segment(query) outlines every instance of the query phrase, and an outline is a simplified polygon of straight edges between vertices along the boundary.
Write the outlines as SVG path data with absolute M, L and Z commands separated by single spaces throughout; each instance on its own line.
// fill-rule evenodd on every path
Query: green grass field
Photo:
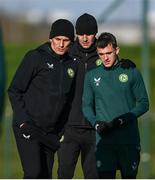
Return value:
M 2 131 L 0 139 L 0 178 L 22 178 L 22 171 L 20 162 L 17 150 L 15 144 L 11 127 L 11 118 L 12 112 L 11 107 L 8 100 L 7 94 L 6 93 L 5 114 L 2 124 L 1 122 Z M 150 166 L 149 178 L 155 178 L 155 174 L 154 170 L 155 164 L 155 147 L 154 143 L 155 131 L 155 120 L 154 122 L 155 116 L 154 114 L 155 110 L 155 84 L 153 84 L 153 78 L 155 75 L 155 46 L 151 45 L 150 48 L 150 85 L 151 85 L 149 94 L 150 98 L 150 105 L 149 122 L 150 126 L 149 131 L 150 132 L 149 145 L 151 156 L 150 162 L 149 166 Z M 6 88 L 7 89 L 14 74 L 16 69 L 20 62 L 24 54 L 31 48 L 36 47 L 36 44 L 26 44 L 21 44 L 13 45 L 15 44 L 9 44 L 5 46 L 6 66 L 6 75 L 7 79 Z M 141 69 L 141 46 L 121 46 L 120 57 L 132 59 L 136 64 L 139 69 Z M 74 178 L 83 178 L 82 170 L 81 169 L 80 162 L 78 162 L 76 169 Z M 58 177 L 57 176 L 57 159 L 55 162 L 53 172 L 54 178 Z M 139 169 L 138 178 L 142 178 L 143 171 L 142 167 L 144 166 L 142 162 Z M 141 136 L 143 131 L 142 126 L 142 122 L 140 118 L 139 124 Z M 143 141 L 142 137 L 140 141 Z M 118 176 L 119 178 L 119 173 Z

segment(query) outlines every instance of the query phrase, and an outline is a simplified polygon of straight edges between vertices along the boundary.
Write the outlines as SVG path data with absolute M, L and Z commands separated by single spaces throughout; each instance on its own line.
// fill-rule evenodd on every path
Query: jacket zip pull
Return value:
M 85 70 L 87 70 L 87 62 L 85 62 Z M 86 58 L 88 55 L 88 53 L 85 53 Z

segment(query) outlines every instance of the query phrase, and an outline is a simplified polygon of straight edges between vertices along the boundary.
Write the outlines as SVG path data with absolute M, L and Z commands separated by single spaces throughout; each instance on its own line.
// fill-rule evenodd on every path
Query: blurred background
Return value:
M 155 178 L 155 173 L 154 169 L 155 165 L 155 146 L 154 142 L 155 136 L 155 85 L 153 77 L 155 77 L 155 0 L 56 0 L 4 0 L 0 0 L 0 178 L 6 179 L 13 178 L 22 178 L 22 170 L 12 131 L 11 127 L 12 119 L 12 110 L 7 95 L 7 89 L 16 70 L 24 55 L 29 49 L 34 48 L 48 40 L 51 25 L 54 20 L 61 18 L 67 18 L 75 24 L 77 18 L 84 13 L 89 13 L 96 17 L 99 28 L 99 32 L 97 36 L 102 32 L 108 31 L 112 33 L 117 37 L 118 43 L 121 49 L 119 57 L 128 58 L 134 61 L 142 74 L 146 85 L 150 100 L 150 110 L 143 117 L 139 119 L 139 126 L 141 138 L 142 151 L 141 154 L 141 161 L 139 169 L 138 178 Z M 80 162 L 78 162 L 74 178 L 83 178 Z M 55 178 L 57 178 L 57 157 L 56 155 L 53 173 Z M 117 177 L 120 177 L 119 172 Z

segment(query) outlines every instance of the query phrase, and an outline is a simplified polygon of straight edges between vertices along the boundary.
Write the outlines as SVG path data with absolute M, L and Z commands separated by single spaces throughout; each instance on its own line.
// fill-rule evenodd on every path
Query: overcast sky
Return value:
M 136 20 L 141 18 L 142 16 L 142 4 L 143 0 L 0 0 L 0 10 L 3 10 L 10 13 L 27 12 L 29 12 L 28 13 L 30 17 L 29 18 L 35 21 L 36 18 L 36 20 L 44 16 L 54 17 L 55 19 L 65 17 L 63 18 L 67 18 L 71 20 L 75 20 L 78 16 L 86 12 L 91 14 L 95 16 L 97 19 L 101 18 L 101 15 L 103 15 L 109 6 L 114 2 L 121 2 L 116 8 L 107 12 L 108 20 L 109 21 L 116 19 L 123 20 Z M 149 17 L 155 19 L 155 0 L 148 0 L 149 4 Z

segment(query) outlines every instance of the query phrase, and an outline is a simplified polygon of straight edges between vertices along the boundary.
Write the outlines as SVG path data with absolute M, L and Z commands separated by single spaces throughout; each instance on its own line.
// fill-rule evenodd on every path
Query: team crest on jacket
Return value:
M 68 75 L 72 78 L 74 77 L 75 73 L 73 69 L 72 68 L 68 68 L 67 71 Z
M 97 59 L 96 61 L 96 65 L 99 66 L 102 64 L 102 60 L 101 59 Z
M 100 84 L 101 77 L 97 78 L 94 78 L 94 80 L 95 86 L 99 86 Z
M 125 82 L 129 81 L 128 80 L 128 75 L 124 74 L 120 74 L 119 76 L 119 80 L 124 83 Z

